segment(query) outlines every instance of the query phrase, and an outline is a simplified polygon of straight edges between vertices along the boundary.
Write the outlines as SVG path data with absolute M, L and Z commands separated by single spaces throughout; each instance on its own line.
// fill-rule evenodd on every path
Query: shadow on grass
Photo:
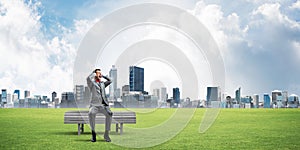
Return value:
M 74 141 L 81 142 L 88 142 L 92 143 L 90 139 L 77 139 Z M 97 138 L 97 141 L 95 143 L 99 142 L 108 143 L 103 139 Z
M 63 132 L 53 132 L 53 134 L 58 135 L 74 135 L 78 136 L 78 132 L 65 132 L 61 131 Z M 89 132 L 85 132 L 83 133 L 79 134 L 81 135 L 88 135 L 92 133 Z
M 53 132 L 53 134 L 58 135 L 74 135 L 78 136 L 78 132 L 73 132 L 69 131 L 71 132 L 67 132 L 61 131 L 63 132 Z M 84 132 L 79 135 L 79 136 L 82 135 L 91 135 L 91 132 Z M 110 132 L 110 135 L 120 135 L 120 133 L 114 132 Z M 104 134 L 104 132 L 97 132 L 98 137 L 99 136 Z

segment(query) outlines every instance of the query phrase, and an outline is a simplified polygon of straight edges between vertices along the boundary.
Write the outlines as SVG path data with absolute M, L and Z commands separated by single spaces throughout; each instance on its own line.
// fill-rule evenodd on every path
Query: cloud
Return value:
M 0 88 L 7 89 L 10 94 L 16 89 L 25 90 L 30 90 L 32 94 L 50 95 L 52 91 L 56 91 L 60 93 L 64 91 L 72 91 L 73 87 L 72 72 L 74 59 L 76 55 L 76 43 L 79 43 L 82 37 L 95 22 L 96 21 L 80 20 L 74 20 L 74 26 L 68 29 L 63 26 L 58 26 L 58 29 L 63 32 L 49 39 L 42 30 L 44 25 L 41 21 L 41 15 L 38 9 L 43 4 L 39 2 L 32 3 L 32 2 L 27 3 L 17 0 L 9 1 L 10 0 L 0 2 L 0 53 L 1 53 L 0 58 L 1 62 L 0 69 L 4 71 L 0 75 Z
M 296 2 L 291 5 L 293 6 L 290 6 L 290 8 L 295 9 L 300 9 L 300 1 L 298 0 Z
M 238 10 L 234 4 L 215 3 L 209 4 L 202 0 L 197 3 L 195 7 L 191 12 L 208 28 L 218 44 L 221 52 L 224 59 L 226 71 L 226 87 L 225 91 L 233 95 L 236 88 L 241 86 L 245 95 L 250 94 L 267 92 L 277 88 L 285 90 L 295 93 L 300 93 L 299 88 L 295 88 L 295 85 L 299 85 L 300 81 L 297 77 L 300 71 L 296 66 L 297 62 L 299 63 L 299 50 L 298 46 L 300 33 L 299 23 L 291 11 L 285 11 L 290 4 L 282 1 L 274 2 L 265 1 L 239 2 L 239 6 L 244 6 Z

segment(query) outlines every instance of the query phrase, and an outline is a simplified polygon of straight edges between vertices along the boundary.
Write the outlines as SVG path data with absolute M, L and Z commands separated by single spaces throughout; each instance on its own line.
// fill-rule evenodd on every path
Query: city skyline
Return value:
M 233 96 L 235 90 L 239 87 L 243 87 L 243 94 L 248 95 L 266 93 L 276 89 L 283 90 L 299 95 L 300 91 L 300 80 L 298 76 L 300 72 L 298 65 L 300 61 L 300 17 L 300 2 L 291 0 L 285 1 L 251 1 L 225 2 L 213 0 L 172 1 L 166 0 L 162 1 L 146 0 L 137 2 L 133 1 L 111 1 L 107 2 L 77 1 L 71 4 L 68 1 L 35 1 L 0 1 L 0 19 L 2 23 L 0 27 L 0 55 L 2 73 L 0 73 L 0 88 L 12 92 L 16 89 L 23 91 L 27 89 L 34 93 L 50 96 L 50 91 L 56 91 L 59 95 L 64 91 L 73 91 L 73 64 L 80 41 L 91 27 L 104 16 L 114 10 L 125 6 L 147 2 L 163 3 L 178 7 L 188 11 L 207 27 L 218 45 L 225 64 L 226 74 L 226 85 L 224 91 Z M 153 35 L 148 36 L 166 37 L 171 41 L 172 34 L 156 29 Z M 105 73 L 109 73 L 110 64 L 101 67 Z M 205 89 L 199 98 L 205 98 Z M 107 59 L 111 58 L 114 53 L 110 53 Z M 132 36 L 128 36 L 127 41 L 131 40 Z M 203 75 L 203 80 L 208 78 Z M 209 85 L 198 83 L 204 86 Z M 170 76 L 174 76 L 173 72 Z

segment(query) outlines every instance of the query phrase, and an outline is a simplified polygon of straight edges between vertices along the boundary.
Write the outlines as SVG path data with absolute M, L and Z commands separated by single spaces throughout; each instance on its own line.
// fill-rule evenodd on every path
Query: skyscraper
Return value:
M 123 96 L 129 93 L 130 90 L 129 85 L 125 85 L 123 86 L 122 87 L 122 96 Z
M 13 94 L 15 94 L 16 93 L 18 97 L 16 98 L 19 99 L 20 99 L 20 90 L 16 89 L 16 91 L 15 89 Z
M 153 89 L 153 91 L 152 95 L 157 96 L 158 99 L 160 99 L 160 89 L 156 88 L 158 89 Z
M 116 100 L 117 96 L 118 98 L 117 93 L 118 95 L 117 90 L 117 68 L 116 70 L 115 65 L 113 65 L 109 72 L 109 75 L 112 81 L 112 83 L 109 88 L 110 99 Z
M 57 97 L 57 94 L 54 90 L 52 93 L 52 97 L 51 101 L 54 102 L 56 97 Z
M 19 98 L 18 100 L 18 94 L 16 93 L 15 92 L 12 96 L 12 102 L 18 102 Z
M 7 103 L 7 90 L 6 89 L 2 89 L 1 100 L 2 103 Z
M 75 96 L 73 92 L 63 92 L 61 95 L 61 105 L 60 103 L 61 108 L 75 108 L 76 106 L 75 100 Z
M 167 91 L 166 87 L 162 87 L 161 90 L 161 101 L 166 102 L 167 98 Z
M 292 108 L 298 108 L 299 104 L 299 96 L 294 94 L 290 95 L 288 98 L 287 107 Z
M 212 101 L 213 103 L 216 102 L 220 102 L 221 100 L 221 92 L 220 87 L 207 87 L 207 105 L 208 107 L 212 107 Z M 215 106 L 213 107 L 217 107 L 219 106 Z
M 129 79 L 130 91 L 137 91 L 144 92 L 144 68 L 136 67 L 138 66 L 130 66 L 129 71 Z
M 279 108 L 283 106 L 283 102 L 281 101 L 283 101 L 282 92 L 283 91 L 275 90 L 273 91 L 272 92 L 272 105 L 275 107 L 279 107 Z
M 89 87 L 85 86 L 84 95 L 84 97 L 86 104 L 89 104 L 91 97 L 91 95 Z
M 30 91 L 26 90 L 24 92 L 24 99 L 28 97 L 30 97 Z
M 265 93 L 264 96 L 264 108 L 270 108 L 270 98 L 269 94 Z
M 241 101 L 241 87 L 239 87 L 239 89 L 235 91 L 235 99 L 239 105 Z
M 253 99 L 253 107 L 255 108 L 259 108 L 259 95 L 258 94 L 254 94 Z
M 74 89 L 75 99 L 77 106 L 81 107 L 85 106 L 84 93 L 84 85 L 75 85 L 75 91 Z
M 173 89 L 173 99 L 175 103 L 179 104 L 180 102 L 180 92 L 178 87 L 174 88 Z

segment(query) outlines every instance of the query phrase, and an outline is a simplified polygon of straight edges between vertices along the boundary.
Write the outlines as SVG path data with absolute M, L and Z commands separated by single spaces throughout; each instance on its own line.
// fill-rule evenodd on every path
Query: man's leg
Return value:
M 111 140 L 109 136 L 109 132 L 111 128 L 112 117 L 112 113 L 109 107 L 107 105 L 106 107 L 102 107 L 104 108 L 99 111 L 104 114 L 106 118 L 105 126 L 105 130 L 104 139 L 107 141 L 105 142 L 110 142 Z
M 97 107 L 93 106 L 91 106 L 88 114 L 89 115 L 89 119 L 90 125 L 92 132 L 92 137 L 91 142 L 96 142 L 96 138 L 95 125 L 95 121 L 96 115 L 98 111 Z

